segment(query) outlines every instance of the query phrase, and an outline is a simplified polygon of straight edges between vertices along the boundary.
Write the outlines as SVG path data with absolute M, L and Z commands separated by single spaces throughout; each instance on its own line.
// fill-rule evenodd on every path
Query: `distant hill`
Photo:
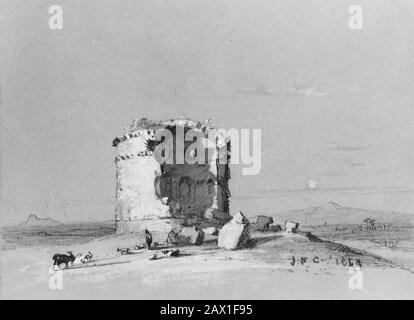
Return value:
M 51 218 L 40 218 L 35 215 L 31 215 L 26 219 L 27 220 L 18 225 L 24 227 L 44 227 L 55 226 L 59 226 L 63 225 L 63 223 L 56 221 Z
M 348 207 L 344 207 L 334 202 L 330 202 L 322 206 L 316 207 L 312 207 L 305 209 L 287 211 L 281 214 L 274 216 L 274 223 L 281 224 L 286 220 L 293 220 L 298 222 L 302 225 L 320 225 L 325 223 L 332 224 L 344 224 L 348 223 L 355 224 L 361 224 L 365 218 L 375 219 L 377 223 L 411 224 L 414 224 L 414 214 L 403 213 L 391 211 L 372 210 Z

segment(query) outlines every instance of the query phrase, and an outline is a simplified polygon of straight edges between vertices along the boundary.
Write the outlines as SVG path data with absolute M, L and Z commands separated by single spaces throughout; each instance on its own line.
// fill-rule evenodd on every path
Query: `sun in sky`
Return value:
M 315 178 L 311 178 L 306 181 L 306 185 L 308 189 L 313 190 L 318 188 L 318 182 Z

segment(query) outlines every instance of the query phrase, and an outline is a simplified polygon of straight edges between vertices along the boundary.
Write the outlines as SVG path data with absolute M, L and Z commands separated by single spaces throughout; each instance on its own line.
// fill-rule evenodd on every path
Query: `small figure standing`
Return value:
M 150 232 L 146 229 L 145 230 L 145 237 L 146 245 L 146 249 L 149 250 L 151 249 L 152 240 L 152 236 Z
M 195 245 L 200 246 L 198 245 L 202 245 L 205 237 L 205 235 L 202 229 L 198 227 L 195 227 L 195 231 L 197 232 L 197 237 L 195 243 Z

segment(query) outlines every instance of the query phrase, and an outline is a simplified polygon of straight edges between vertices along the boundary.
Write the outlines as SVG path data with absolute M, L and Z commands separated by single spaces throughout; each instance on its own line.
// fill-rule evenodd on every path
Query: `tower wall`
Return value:
M 116 168 L 116 203 L 115 216 L 117 232 L 122 233 L 147 229 L 165 234 L 175 227 L 180 226 L 207 226 L 223 224 L 231 218 L 228 211 L 228 203 L 229 199 L 228 184 L 229 175 L 225 174 L 230 170 L 227 164 L 217 165 L 216 154 L 212 157 L 210 162 L 205 164 L 168 164 L 160 165 L 156 160 L 153 153 L 148 146 L 148 141 L 153 139 L 153 131 L 145 129 L 135 130 L 113 140 L 116 148 L 115 160 Z
M 146 140 L 141 134 L 139 137 L 130 138 L 117 145 L 116 152 L 116 177 L 117 181 L 116 186 L 116 221 L 121 221 L 141 220 L 159 218 L 166 218 L 170 217 L 169 206 L 162 203 L 160 199 L 156 197 L 154 182 L 157 176 L 161 175 L 161 166 L 154 158 L 151 152 L 147 152 L 145 144 Z

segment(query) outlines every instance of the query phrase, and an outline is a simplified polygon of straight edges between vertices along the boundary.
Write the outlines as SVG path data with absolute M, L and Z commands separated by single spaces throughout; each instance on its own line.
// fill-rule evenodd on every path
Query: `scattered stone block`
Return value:
M 250 242 L 249 222 L 247 218 L 240 212 L 234 216 L 232 220 L 225 225 L 219 230 L 218 239 L 218 246 L 225 249 L 229 250 L 233 250 L 248 246 Z
M 272 217 L 263 215 L 261 215 L 257 217 L 256 226 L 257 230 L 262 232 L 269 231 L 270 227 L 270 225 L 274 222 Z
M 290 221 L 286 221 L 285 224 L 285 231 L 288 233 L 297 233 L 297 232 L 299 228 L 299 224 L 298 222 Z

